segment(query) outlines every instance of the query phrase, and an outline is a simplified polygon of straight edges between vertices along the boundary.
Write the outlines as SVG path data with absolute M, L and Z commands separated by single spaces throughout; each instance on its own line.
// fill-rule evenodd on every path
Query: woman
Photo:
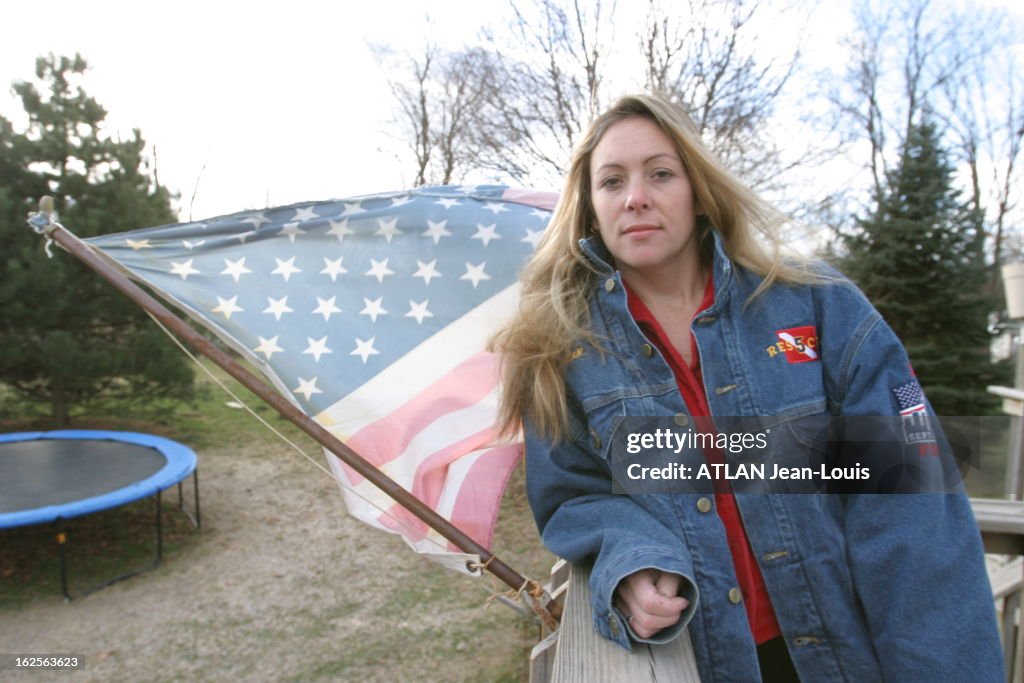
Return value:
M 688 628 L 703 681 L 1002 681 L 1002 659 L 979 535 L 965 495 L 734 495 L 719 481 L 713 493 L 621 494 L 612 489 L 622 418 L 668 416 L 683 428 L 708 415 L 767 419 L 779 429 L 807 416 L 897 415 L 919 389 L 902 346 L 880 316 L 850 283 L 821 266 L 781 257 L 776 229 L 783 218 L 721 167 L 705 148 L 683 111 L 656 96 L 624 97 L 595 121 L 575 151 L 561 200 L 534 258 L 525 270 L 519 315 L 493 339 L 504 360 L 502 416 L 506 429 L 524 428 L 528 495 L 545 545 L 569 561 L 593 561 L 591 592 L 595 629 L 628 650 L 634 642 L 665 643 Z M 711 450 L 702 455 L 710 462 L 723 455 Z

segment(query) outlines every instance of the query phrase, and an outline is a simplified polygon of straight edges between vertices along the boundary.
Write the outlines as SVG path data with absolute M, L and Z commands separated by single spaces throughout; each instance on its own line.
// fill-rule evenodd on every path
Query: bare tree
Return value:
M 777 144 L 768 134 L 769 124 L 776 112 L 779 101 L 800 57 L 799 45 L 785 60 L 759 59 L 756 53 L 757 33 L 756 20 L 764 8 L 760 0 L 692 0 L 674 5 L 671 13 L 656 0 L 649 0 L 648 17 L 641 38 L 641 48 L 646 65 L 646 83 L 648 87 L 670 95 L 687 109 L 705 141 L 732 169 L 755 187 L 765 187 L 784 170 Z M 789 164 L 805 163 L 802 158 Z
M 405 54 L 398 56 L 382 47 L 377 50 L 378 60 L 389 69 L 388 82 L 397 104 L 396 124 L 399 138 L 410 145 L 415 165 L 415 185 L 434 184 L 448 184 L 460 181 L 465 174 L 478 166 L 483 159 L 493 156 L 509 141 L 483 132 L 490 128 L 499 77 L 500 59 L 480 47 L 450 52 L 428 44 L 419 56 Z
M 995 263 L 1001 260 L 1009 215 L 1018 202 L 1013 194 L 1024 131 L 1024 86 L 1011 58 L 1006 57 L 1014 33 L 1005 14 L 988 13 L 975 6 L 959 12 L 945 5 L 938 7 L 929 0 L 908 0 L 895 5 L 874 0 L 862 0 L 855 8 L 855 30 L 849 45 L 853 56 L 842 88 L 832 91 L 831 101 L 846 119 L 853 141 L 867 141 L 873 198 L 881 197 L 892 160 L 900 158 L 910 129 L 925 116 L 943 123 L 942 140 L 962 161 L 964 191 L 979 214 L 983 214 L 990 242 L 989 254 Z
M 498 105 L 498 124 L 520 143 L 510 155 L 507 171 L 514 176 L 529 168 L 534 178 L 560 179 L 571 151 L 582 131 L 603 105 L 604 63 L 610 48 L 614 29 L 615 3 L 585 2 L 578 0 L 510 0 L 513 18 L 501 44 L 491 35 L 489 39 L 505 56 L 505 69 L 502 96 Z
M 1005 260 L 1005 249 L 1009 216 L 1018 205 L 1019 194 L 1015 192 L 1019 173 L 1019 159 L 1024 138 L 1024 84 L 1012 58 L 1007 58 L 1008 51 L 998 50 L 987 53 L 974 65 L 947 83 L 941 94 L 948 113 L 944 118 L 947 123 L 954 150 L 968 170 L 970 199 L 975 210 L 985 215 L 992 261 L 997 264 Z M 998 286 L 998 269 L 993 269 L 992 286 Z M 1000 32 L 993 26 L 989 35 L 998 37 Z
M 558 185 L 571 152 L 583 130 L 616 92 L 646 87 L 672 94 L 689 109 L 709 145 L 739 174 L 760 190 L 780 186 L 785 170 L 809 162 L 810 154 L 784 156 L 771 126 L 800 56 L 799 49 L 774 61 L 757 55 L 757 37 L 767 27 L 760 17 L 766 12 L 767 0 L 689 0 L 687 5 L 665 6 L 650 0 L 646 23 L 620 24 L 622 14 L 614 3 L 577 0 L 510 0 L 511 19 L 506 31 L 481 36 L 481 46 L 448 53 L 428 47 L 420 57 L 408 58 L 389 79 L 400 109 L 401 135 L 413 150 L 418 165 L 417 182 L 458 179 L 472 167 L 500 178 L 539 185 Z M 615 42 L 615 32 L 629 36 L 630 40 Z

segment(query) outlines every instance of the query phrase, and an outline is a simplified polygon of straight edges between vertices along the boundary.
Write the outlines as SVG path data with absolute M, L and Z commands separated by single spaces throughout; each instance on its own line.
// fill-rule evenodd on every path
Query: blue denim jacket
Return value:
M 581 244 L 600 274 L 594 281 L 589 314 L 604 351 L 581 343 L 565 373 L 571 414 L 570 437 L 555 444 L 540 438 L 528 422 L 525 426 L 528 494 L 545 546 L 570 561 L 594 561 L 590 585 L 595 628 L 601 635 L 630 650 L 632 642 L 667 642 L 688 628 L 703 683 L 760 681 L 756 651 L 737 583 L 723 525 L 708 502 L 715 498 L 697 493 L 624 495 L 612 493 L 609 463 L 613 432 L 623 416 L 673 416 L 685 423 L 688 412 L 669 367 L 628 313 L 625 289 L 602 244 L 592 237 Z M 962 493 L 909 495 L 737 494 L 736 501 L 800 679 L 810 683 L 885 681 L 1003 681 L 1003 662 L 980 536 L 967 499 Z M 905 351 L 893 332 L 861 293 L 845 280 L 814 286 L 776 285 L 748 304 L 760 278 L 728 261 L 716 237 L 713 304 L 693 321 L 709 407 L 714 416 L 770 416 L 777 424 L 808 415 L 898 415 L 898 389 L 915 383 Z M 682 595 L 691 601 L 678 624 L 645 641 L 635 636 L 612 602 L 617 585 L 625 576 L 649 566 L 684 576 Z M 794 358 L 778 333 L 813 327 L 819 341 L 812 358 Z

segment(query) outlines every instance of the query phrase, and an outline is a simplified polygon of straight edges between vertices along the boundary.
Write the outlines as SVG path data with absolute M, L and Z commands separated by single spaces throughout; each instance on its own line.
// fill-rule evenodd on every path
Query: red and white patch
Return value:
M 820 344 L 815 326 L 803 326 L 780 330 L 776 332 L 777 342 L 766 349 L 770 358 L 783 354 L 789 364 L 819 361 L 818 349 Z

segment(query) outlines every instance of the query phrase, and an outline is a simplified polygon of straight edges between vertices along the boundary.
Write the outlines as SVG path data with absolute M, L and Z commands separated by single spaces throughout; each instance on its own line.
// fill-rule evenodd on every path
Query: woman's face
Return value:
M 695 237 L 696 202 L 686 170 L 673 142 L 659 126 L 647 118 L 631 117 L 612 125 L 604 134 L 592 153 L 590 163 L 591 199 L 601 237 L 623 273 L 653 274 L 664 268 L 697 268 L 699 263 L 698 241 Z

